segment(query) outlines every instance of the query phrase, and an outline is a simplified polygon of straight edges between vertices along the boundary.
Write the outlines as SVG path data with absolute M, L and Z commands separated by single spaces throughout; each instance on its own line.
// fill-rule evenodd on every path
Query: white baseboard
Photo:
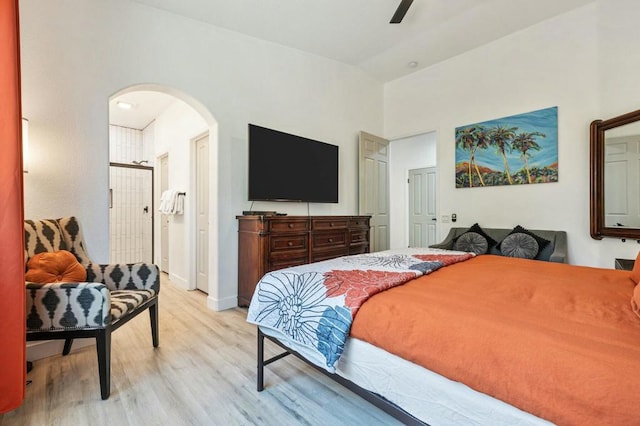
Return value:
M 180 288 L 187 290 L 191 290 L 190 286 L 189 288 L 188 280 L 173 273 L 169 273 L 169 278 L 171 282 Z
M 56 355 L 61 355 L 64 347 L 64 340 L 50 340 L 48 341 L 37 341 L 27 342 L 26 351 L 26 358 L 30 361 L 34 361 Z M 95 345 L 95 339 L 91 338 L 84 338 L 82 339 L 74 339 L 72 347 L 72 352 L 87 346 Z
M 207 296 L 207 307 L 212 310 L 216 311 L 220 311 L 233 308 L 237 306 L 237 296 L 224 298 L 225 299 L 216 299 L 211 296 Z

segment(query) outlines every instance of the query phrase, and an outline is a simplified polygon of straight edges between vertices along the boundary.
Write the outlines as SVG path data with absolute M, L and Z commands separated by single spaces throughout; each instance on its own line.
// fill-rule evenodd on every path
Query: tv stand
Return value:
M 256 284 L 265 273 L 275 270 L 334 258 L 342 256 L 370 252 L 370 216 L 284 216 L 262 215 L 244 215 L 236 217 L 238 221 L 238 306 L 248 306 L 255 290 Z

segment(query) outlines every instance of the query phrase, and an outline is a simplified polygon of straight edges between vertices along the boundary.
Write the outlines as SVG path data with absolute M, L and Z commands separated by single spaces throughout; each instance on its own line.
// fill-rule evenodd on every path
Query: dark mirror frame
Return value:
M 640 240 L 640 229 L 635 229 L 614 227 L 606 227 L 604 219 L 604 165 L 605 131 L 611 129 L 638 121 L 640 121 L 640 109 L 626 114 L 606 120 L 596 120 L 591 123 L 590 130 L 590 233 L 592 238 L 600 240 L 604 237 L 615 237 L 625 239 L 625 238 Z

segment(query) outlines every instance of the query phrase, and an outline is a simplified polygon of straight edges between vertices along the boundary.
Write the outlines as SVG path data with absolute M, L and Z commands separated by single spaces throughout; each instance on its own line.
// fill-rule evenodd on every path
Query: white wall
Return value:
M 408 175 L 409 170 L 436 166 L 436 134 L 432 132 L 399 139 L 391 141 L 389 150 L 390 156 L 389 176 L 390 210 L 391 223 L 390 228 L 390 248 L 407 248 L 409 243 L 408 228 Z
M 383 118 L 382 85 L 354 67 L 228 31 L 126 0 L 20 0 L 23 114 L 30 119 L 31 167 L 25 182 L 25 213 L 27 218 L 57 217 L 72 214 L 78 216 L 83 226 L 89 254 L 98 261 L 107 261 L 108 254 L 108 100 L 111 95 L 129 86 L 146 83 L 168 86 L 197 100 L 217 121 L 219 131 L 210 156 L 219 166 L 211 178 L 211 188 L 218 188 L 209 208 L 215 220 L 211 236 L 218 246 L 210 287 L 209 304 L 215 308 L 235 306 L 237 290 L 237 225 L 235 216 L 248 208 L 246 183 L 247 143 L 247 123 L 254 123 L 340 145 L 340 204 L 311 205 L 311 214 L 355 214 L 357 210 L 357 131 L 362 130 L 381 134 Z M 306 213 L 306 205 L 278 204 L 273 209 L 290 213 Z M 272 207 L 265 204 L 253 208 L 266 209 Z
M 154 121 L 153 125 L 155 137 L 154 150 L 154 159 L 168 153 L 169 162 L 168 185 L 170 189 L 186 192 L 184 214 L 180 215 L 169 215 L 169 274 L 172 281 L 184 288 L 196 288 L 189 285 L 190 279 L 190 259 L 194 258 L 193 218 L 194 198 L 196 191 L 192 184 L 192 177 L 194 166 L 192 159 L 193 140 L 208 130 L 207 122 L 192 108 L 184 102 L 176 100 Z M 154 241 L 157 263 L 159 263 L 160 249 L 160 214 L 156 214 L 155 237 Z M 155 211 L 158 212 L 160 197 L 158 174 L 156 180 L 156 204 Z M 212 171 L 216 170 L 217 166 L 213 164 Z
M 612 239 L 599 242 L 589 237 L 589 123 L 596 118 L 607 118 L 639 107 L 640 90 L 636 76 L 640 65 L 639 32 L 633 21 L 640 13 L 640 7 L 636 1 L 599 1 L 521 31 L 422 71 L 387 84 L 385 88 L 385 134 L 389 139 L 402 134 L 436 130 L 438 142 L 438 215 L 457 213 L 459 220 L 456 226 L 467 226 L 477 222 L 486 227 L 511 227 L 518 224 L 535 229 L 565 230 L 568 234 L 569 258 L 571 263 L 613 268 L 615 257 L 635 258 L 639 245 Z M 544 108 L 558 105 L 559 133 L 559 183 L 466 189 L 455 189 L 454 161 L 454 127 Z M 450 227 L 440 226 L 440 238 L 444 237 Z

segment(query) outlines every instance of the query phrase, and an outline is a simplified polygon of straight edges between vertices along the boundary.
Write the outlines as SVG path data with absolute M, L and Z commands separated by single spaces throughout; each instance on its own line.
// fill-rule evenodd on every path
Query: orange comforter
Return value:
M 526 411 L 556 423 L 570 425 L 640 425 L 640 379 L 634 375 L 640 374 L 640 318 L 633 313 L 630 302 L 635 284 L 627 271 L 601 269 L 484 255 L 440 270 L 374 296 L 363 304 L 352 325 L 351 335 Z

